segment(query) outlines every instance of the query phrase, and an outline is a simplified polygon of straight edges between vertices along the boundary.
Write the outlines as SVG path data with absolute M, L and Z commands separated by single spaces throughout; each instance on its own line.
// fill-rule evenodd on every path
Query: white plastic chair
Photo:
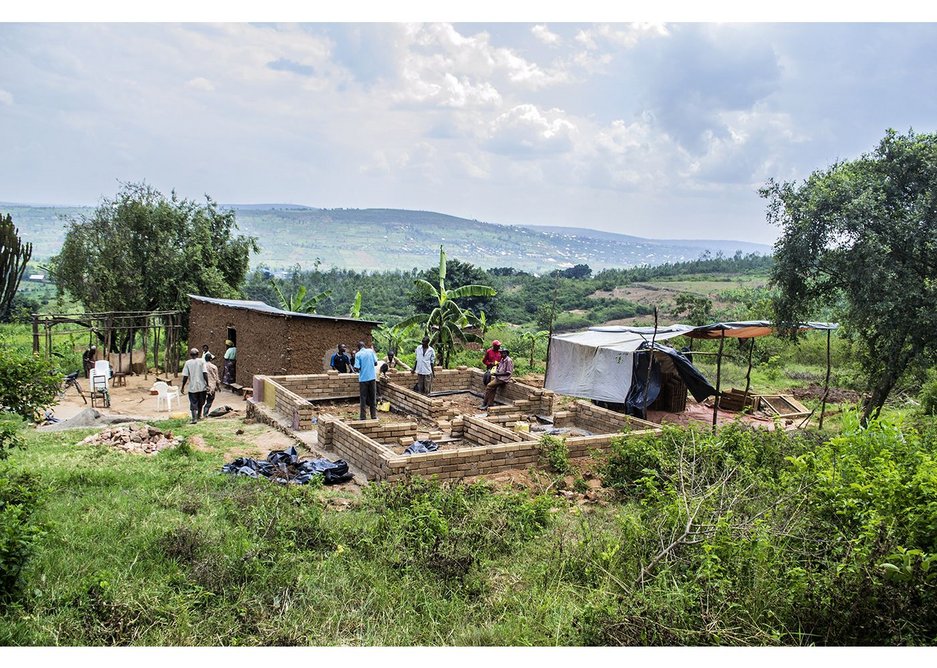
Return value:
M 95 365 L 92 372 L 96 375 L 103 375 L 109 381 L 112 377 L 112 369 L 109 360 L 96 360 Z
M 171 404 L 174 399 L 177 403 L 177 407 L 181 403 L 180 394 L 178 388 L 170 387 L 165 381 L 159 381 L 154 384 L 153 389 L 158 392 L 157 399 L 157 410 L 162 410 L 164 403 L 166 412 L 171 411 Z
M 102 373 L 96 373 L 96 369 L 92 369 L 89 374 L 89 378 L 91 390 L 91 401 L 92 407 L 96 407 L 96 400 L 100 400 L 103 407 L 110 407 L 110 400 L 108 388 L 108 378 Z

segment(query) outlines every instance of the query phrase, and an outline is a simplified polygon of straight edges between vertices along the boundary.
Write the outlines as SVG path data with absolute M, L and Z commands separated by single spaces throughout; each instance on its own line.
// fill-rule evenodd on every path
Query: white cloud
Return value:
M 207 92 L 211 92 L 215 90 L 214 85 L 207 79 L 203 77 L 196 77 L 186 82 L 186 87 L 194 90 L 198 90 Z
M 13 95 L 9 92 L 3 89 L 0 89 L 0 104 L 7 106 L 12 106 L 14 101 Z
M 522 156 L 562 153 L 572 149 L 577 132 L 576 126 L 566 118 L 561 110 L 553 109 L 543 112 L 531 104 L 522 104 L 516 106 L 497 117 L 490 125 L 487 146 L 492 152 Z
M 558 45 L 561 41 L 561 37 L 557 34 L 550 31 L 546 25 L 536 25 L 531 28 L 531 32 L 535 38 L 545 44 L 552 46 Z

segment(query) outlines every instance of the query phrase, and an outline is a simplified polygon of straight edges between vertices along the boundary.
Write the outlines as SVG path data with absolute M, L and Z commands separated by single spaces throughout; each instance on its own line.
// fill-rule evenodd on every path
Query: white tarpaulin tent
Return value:
M 676 324 L 656 329 L 656 335 L 653 327 L 595 327 L 585 331 L 553 336 L 550 343 L 549 362 L 544 387 L 561 394 L 623 404 L 632 384 L 633 355 L 641 345 L 652 340 L 658 342 L 683 335 L 693 330 L 692 326 Z

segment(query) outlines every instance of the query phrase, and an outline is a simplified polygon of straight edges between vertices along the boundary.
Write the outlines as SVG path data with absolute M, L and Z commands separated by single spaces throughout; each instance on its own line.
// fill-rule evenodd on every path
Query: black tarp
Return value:
M 279 483 L 298 484 L 308 483 L 314 475 L 321 474 L 326 485 L 345 483 L 353 477 L 346 462 L 342 460 L 331 461 L 324 458 L 300 461 L 296 449 L 292 446 L 286 450 L 270 452 L 265 460 L 260 461 L 245 457 L 238 458 L 222 467 L 221 472 L 230 474 L 253 477 L 265 477 Z
M 626 413 L 641 418 L 646 418 L 646 408 L 656 400 L 661 391 L 661 365 L 656 359 L 652 360 L 650 378 L 648 383 L 648 357 L 652 345 L 645 343 L 634 355 L 633 381 L 625 402 Z M 655 343 L 652 350 L 667 354 L 693 398 L 698 402 L 716 394 L 716 390 L 684 354 L 673 348 Z

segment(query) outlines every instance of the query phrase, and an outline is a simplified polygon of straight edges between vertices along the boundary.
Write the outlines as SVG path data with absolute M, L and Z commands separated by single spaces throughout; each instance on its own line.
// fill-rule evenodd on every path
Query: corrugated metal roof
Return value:
M 190 299 L 226 307 L 263 313 L 275 316 L 313 319 L 317 320 L 361 323 L 378 325 L 383 323 L 380 321 L 375 321 L 345 317 L 330 316 L 288 311 L 275 307 L 260 301 L 212 298 L 193 294 L 189 294 Z

